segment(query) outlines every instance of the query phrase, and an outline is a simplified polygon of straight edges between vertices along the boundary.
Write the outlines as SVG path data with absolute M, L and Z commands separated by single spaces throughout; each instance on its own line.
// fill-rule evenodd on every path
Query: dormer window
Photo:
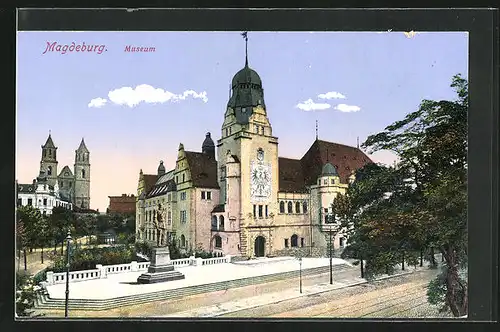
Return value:
M 246 108 L 244 107 L 241 109 L 242 113 L 246 113 Z
M 259 126 L 257 125 L 255 125 L 255 133 L 258 134 L 259 130 Z

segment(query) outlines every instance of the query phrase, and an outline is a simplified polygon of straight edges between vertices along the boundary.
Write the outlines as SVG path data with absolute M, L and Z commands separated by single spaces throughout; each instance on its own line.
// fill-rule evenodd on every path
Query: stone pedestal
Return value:
M 149 268 L 147 273 L 142 274 L 137 280 L 138 283 L 144 284 L 164 282 L 183 279 L 186 277 L 181 273 L 174 270 L 174 267 L 170 260 L 170 256 L 168 247 L 162 247 L 158 248 L 152 248 L 152 256 Z

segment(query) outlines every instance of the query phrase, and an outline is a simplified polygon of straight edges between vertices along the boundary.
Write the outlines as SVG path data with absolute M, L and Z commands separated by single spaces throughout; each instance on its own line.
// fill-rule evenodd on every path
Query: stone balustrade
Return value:
M 133 261 L 128 264 L 108 265 L 104 266 L 99 264 L 96 265 L 96 269 L 76 271 L 70 271 L 69 276 L 69 281 L 74 282 L 106 278 L 110 274 L 146 271 L 150 265 L 150 262 L 139 262 Z M 171 263 L 176 267 L 199 266 L 228 263 L 231 263 L 231 256 L 228 255 L 223 257 L 207 258 L 209 259 L 196 258 L 193 256 L 181 259 L 171 260 Z M 46 274 L 46 285 L 50 285 L 64 283 L 66 282 L 66 272 L 55 273 L 49 270 Z

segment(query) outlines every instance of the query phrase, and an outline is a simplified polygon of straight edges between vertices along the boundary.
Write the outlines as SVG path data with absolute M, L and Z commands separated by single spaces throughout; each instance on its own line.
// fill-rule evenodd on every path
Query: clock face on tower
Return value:
M 266 201 L 270 198 L 271 192 L 271 186 L 272 182 L 271 173 L 271 163 L 266 163 L 256 160 L 251 163 L 250 177 L 250 184 L 251 196 L 252 202 L 259 202 Z

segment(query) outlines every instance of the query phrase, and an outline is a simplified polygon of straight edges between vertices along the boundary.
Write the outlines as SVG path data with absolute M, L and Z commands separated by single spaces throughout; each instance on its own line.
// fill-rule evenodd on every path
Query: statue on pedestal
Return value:
M 156 215 L 156 217 L 153 221 L 153 224 L 155 228 L 156 232 L 157 243 L 157 247 L 161 247 L 165 246 L 165 236 L 166 230 L 165 223 L 164 212 L 161 205 L 159 203 Z

